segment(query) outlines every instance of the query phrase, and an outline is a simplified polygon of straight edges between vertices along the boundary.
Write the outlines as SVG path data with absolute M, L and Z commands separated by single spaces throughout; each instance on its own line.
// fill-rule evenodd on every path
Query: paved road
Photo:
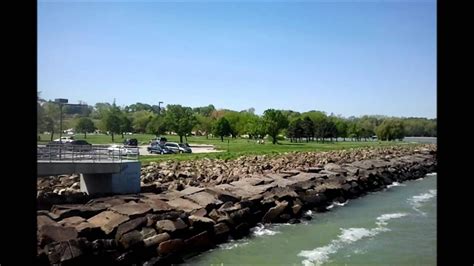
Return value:
M 215 150 L 213 146 L 205 145 L 190 144 L 192 151 L 192 153 L 202 153 L 219 152 L 223 152 L 220 150 Z M 155 155 L 160 156 L 160 154 L 150 154 L 147 150 L 148 145 L 143 145 L 139 146 L 139 154 L 142 155 Z

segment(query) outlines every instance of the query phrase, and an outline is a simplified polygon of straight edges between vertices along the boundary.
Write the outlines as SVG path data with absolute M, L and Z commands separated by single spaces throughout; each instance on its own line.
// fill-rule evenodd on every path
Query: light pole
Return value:
M 66 104 L 68 103 L 68 99 L 60 98 L 56 98 L 54 102 L 58 104 L 60 109 L 60 132 L 59 130 L 60 138 L 60 144 L 62 144 L 62 107 Z
M 160 105 L 164 102 L 160 101 L 159 100 L 158 107 L 158 115 L 160 115 L 161 111 Z

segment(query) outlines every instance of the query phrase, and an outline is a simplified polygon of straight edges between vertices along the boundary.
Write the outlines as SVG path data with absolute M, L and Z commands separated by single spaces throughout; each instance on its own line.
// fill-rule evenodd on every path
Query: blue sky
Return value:
M 160 101 L 194 107 L 212 104 L 218 108 L 241 110 L 254 107 L 259 114 L 268 108 L 287 109 L 298 111 L 319 110 L 345 116 L 371 114 L 436 118 L 436 3 L 428 1 L 356 1 L 270 2 L 144 2 L 53 2 L 39 1 L 38 6 L 38 89 L 45 99 L 66 98 L 75 103 L 81 100 L 93 105 L 97 102 L 112 102 L 115 98 L 118 105 L 126 105 L 138 102 L 156 104 Z

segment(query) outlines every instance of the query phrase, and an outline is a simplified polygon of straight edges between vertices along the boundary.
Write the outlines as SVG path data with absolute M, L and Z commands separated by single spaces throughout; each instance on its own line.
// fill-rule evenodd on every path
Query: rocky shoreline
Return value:
M 436 171 L 436 145 L 419 145 L 337 151 L 321 153 L 293 153 L 270 158 L 263 156 L 244 157 L 232 161 L 204 160 L 192 162 L 170 162 L 150 165 L 142 169 L 142 193 L 135 195 L 119 195 L 89 199 L 85 194 L 81 200 L 70 198 L 75 192 L 65 193 L 65 187 L 71 187 L 77 177 L 59 177 L 55 180 L 40 180 L 38 200 L 39 209 L 37 214 L 38 262 L 45 264 L 81 265 L 87 263 L 103 263 L 117 265 L 157 265 L 183 262 L 183 259 L 209 249 L 232 238 L 237 239 L 248 235 L 251 228 L 260 223 L 297 223 L 302 219 L 311 219 L 304 214 L 308 210 L 323 211 L 335 201 L 341 202 L 364 195 L 368 192 L 382 189 L 390 184 L 423 177 L 428 173 Z M 45 201 L 45 195 L 57 195 L 67 202 L 84 202 L 72 204 L 57 204 Z

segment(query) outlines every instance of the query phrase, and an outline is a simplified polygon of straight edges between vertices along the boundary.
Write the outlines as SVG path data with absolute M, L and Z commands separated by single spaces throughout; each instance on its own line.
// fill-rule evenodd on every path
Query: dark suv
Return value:
M 171 154 L 175 153 L 175 152 L 168 148 L 164 145 L 162 145 L 156 142 L 154 142 L 148 147 L 147 148 L 148 152 L 152 154 L 154 153 L 157 154 Z
M 76 151 L 90 151 L 92 148 L 92 144 L 91 144 L 84 140 L 74 140 L 74 141 L 63 144 L 64 146 L 67 150 Z
M 134 147 L 138 146 L 138 140 L 136 139 L 127 139 L 124 141 L 124 145 L 127 146 L 136 146 Z

